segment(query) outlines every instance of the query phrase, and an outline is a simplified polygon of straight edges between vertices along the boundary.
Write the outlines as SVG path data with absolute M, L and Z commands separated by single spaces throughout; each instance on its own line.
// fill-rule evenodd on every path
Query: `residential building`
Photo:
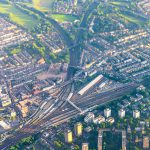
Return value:
M 126 150 L 126 131 L 122 131 L 122 150 Z
M 120 109 L 118 112 L 118 114 L 120 118 L 124 118 L 125 116 L 125 110 L 124 109 Z
M 110 123 L 111 123 L 111 124 L 115 122 L 114 118 L 112 117 L 110 117 L 105 120 Z
M 93 120 L 93 121 L 95 124 L 99 124 L 105 122 L 105 118 L 102 116 L 100 115 Z
M 89 148 L 88 143 L 82 143 L 82 150 L 88 150 Z
M 95 116 L 94 115 L 92 112 L 87 113 L 89 114 L 84 118 L 84 120 L 86 123 L 91 122 L 93 121 Z
M 102 141 L 103 135 L 103 131 L 99 131 L 98 138 L 98 150 L 102 150 Z
M 148 136 L 144 136 L 143 139 L 143 149 L 149 149 L 149 137 Z
M 140 111 L 138 110 L 134 110 L 133 113 L 133 117 L 135 118 L 139 118 L 140 116 Z
M 111 109 L 110 108 L 106 108 L 105 110 L 104 108 L 104 114 L 106 118 L 107 116 L 107 118 L 111 116 Z
M 72 131 L 71 130 L 67 130 L 65 133 L 65 142 L 70 143 L 72 143 L 73 139 Z
M 82 124 L 79 122 L 74 125 L 75 135 L 77 136 L 81 136 L 82 134 Z
M 11 118 L 14 119 L 16 118 L 16 113 L 13 109 L 13 111 L 11 111 Z

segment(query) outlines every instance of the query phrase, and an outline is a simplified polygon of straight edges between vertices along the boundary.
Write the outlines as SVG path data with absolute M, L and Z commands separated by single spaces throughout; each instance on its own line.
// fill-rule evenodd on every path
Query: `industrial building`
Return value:
M 98 76 L 89 83 L 78 92 L 79 95 L 82 95 L 86 92 L 93 86 L 98 82 L 101 80 L 102 80 L 103 76 L 104 75 L 100 75 Z

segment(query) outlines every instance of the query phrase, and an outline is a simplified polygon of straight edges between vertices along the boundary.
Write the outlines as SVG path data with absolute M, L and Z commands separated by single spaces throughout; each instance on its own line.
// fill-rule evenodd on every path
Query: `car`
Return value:
M 43 135 L 46 139 L 49 135 L 49 133 L 48 132 L 44 132 Z

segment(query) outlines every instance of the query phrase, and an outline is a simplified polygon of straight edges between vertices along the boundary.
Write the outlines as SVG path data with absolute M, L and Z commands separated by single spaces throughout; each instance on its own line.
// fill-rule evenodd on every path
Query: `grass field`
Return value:
M 144 25 L 148 24 L 148 20 L 145 18 L 138 16 L 133 15 L 135 14 L 120 13 L 119 12 L 118 16 L 125 20 L 125 21 L 133 23 L 140 25 Z
M 34 6 L 45 7 L 49 7 L 53 1 L 54 0 L 32 0 L 32 2 Z
M 45 12 L 45 11 L 49 11 L 50 6 L 51 8 L 51 2 L 52 4 L 53 0 L 32 0 L 32 4 L 30 5 L 34 5 L 32 6 L 38 10 Z
M 122 14 L 117 14 L 126 21 L 131 22 L 137 24 L 142 24 L 144 23 L 140 20 L 130 16 Z
M 130 22 L 128 23 L 133 23 L 139 25 L 143 25 L 141 26 L 145 25 L 149 25 L 148 26 L 150 25 L 150 21 L 147 19 L 137 14 L 132 13 L 132 11 L 130 10 L 138 8 L 134 6 L 136 6 L 134 2 L 131 3 L 126 1 L 112 1 L 108 3 L 120 9 L 116 10 L 119 12 L 116 13 L 118 17 L 123 20 L 127 23 Z M 126 7 L 124 10 L 120 7 Z
M 108 3 L 116 6 L 124 6 L 128 7 L 128 3 L 127 2 L 123 2 L 113 1 Z
M 50 10 L 48 7 L 36 6 L 31 3 L 25 3 L 26 6 L 32 7 L 42 12 L 46 12 Z
M 25 3 L 27 6 L 32 7 L 40 11 L 45 12 L 50 11 L 51 3 L 52 5 L 53 0 L 32 0 L 32 2 L 30 3 Z
M 109 14 L 110 17 L 111 15 L 119 18 L 117 19 L 122 21 L 122 24 L 124 21 L 124 24 L 132 23 L 138 25 L 142 26 L 146 25 L 150 26 L 150 21 L 146 18 L 139 14 L 135 12 L 134 14 L 133 11 L 134 13 L 133 9 L 135 9 L 136 11 L 137 8 L 134 2 L 132 3 L 125 1 L 112 1 L 108 3 L 111 4 L 110 6 L 112 5 L 116 7 L 118 9 L 113 9 L 117 12 L 115 13 Z M 124 8 L 124 9 L 122 8 L 123 6 Z
M 21 51 L 21 49 L 14 49 L 9 53 L 13 55 L 14 54 L 20 53 Z
M 60 22 L 66 22 L 64 21 L 72 22 L 76 20 L 77 19 L 79 18 L 76 17 L 71 15 L 59 14 L 52 14 L 51 17 L 57 21 Z
M 0 3 L 0 13 L 8 15 L 11 21 L 12 21 L 30 30 L 31 28 L 37 25 L 38 21 L 39 20 L 37 20 L 31 16 L 28 15 L 19 10 L 15 7 L 13 5 L 9 4 Z

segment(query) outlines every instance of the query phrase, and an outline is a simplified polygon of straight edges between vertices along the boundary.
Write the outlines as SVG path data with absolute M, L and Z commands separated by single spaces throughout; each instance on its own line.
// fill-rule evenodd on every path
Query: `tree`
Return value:
M 134 150 L 141 150 L 136 146 L 135 145 Z
M 51 52 L 50 54 L 50 58 L 53 60 L 55 60 L 57 58 L 55 54 Z
M 12 146 L 12 148 L 11 146 L 9 150 L 17 150 L 19 149 L 15 146 Z
M 79 150 L 80 149 L 78 145 L 75 145 L 74 150 Z

